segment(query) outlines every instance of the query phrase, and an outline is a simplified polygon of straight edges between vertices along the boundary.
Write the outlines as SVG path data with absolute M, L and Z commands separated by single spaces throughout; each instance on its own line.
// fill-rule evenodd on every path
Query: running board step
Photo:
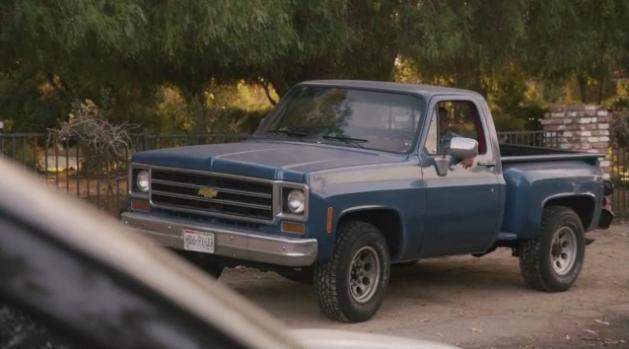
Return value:
M 499 241 L 513 241 L 517 240 L 517 234 L 511 233 L 502 232 L 498 234 L 497 239 Z

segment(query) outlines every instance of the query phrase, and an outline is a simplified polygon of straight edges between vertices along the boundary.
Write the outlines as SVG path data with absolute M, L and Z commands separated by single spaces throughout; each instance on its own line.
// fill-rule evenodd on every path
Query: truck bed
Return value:
M 604 154 L 592 153 L 584 153 L 566 150 L 541 147 L 507 144 L 500 144 L 501 160 L 503 164 L 507 164 L 525 162 L 552 161 L 578 160 L 582 160 L 595 165 L 599 158 L 604 157 Z
M 511 233 L 513 239 L 524 239 L 532 237 L 535 232 L 539 230 L 541 223 L 542 211 L 546 204 L 550 200 L 566 197 L 580 197 L 578 207 L 587 207 L 587 212 L 599 212 L 602 185 L 599 166 L 599 159 L 605 155 L 593 153 L 583 153 L 565 150 L 517 145 L 501 144 L 500 146 L 503 175 L 506 182 L 506 191 L 505 214 L 501 231 Z M 597 224 L 593 214 L 584 224 L 586 230 L 590 230 Z

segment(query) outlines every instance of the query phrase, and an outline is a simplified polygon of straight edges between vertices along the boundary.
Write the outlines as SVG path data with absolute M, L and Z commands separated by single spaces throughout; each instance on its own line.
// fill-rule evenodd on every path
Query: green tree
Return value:
M 520 57 L 521 63 L 531 75 L 560 83 L 571 78 L 576 78 L 582 102 L 592 102 L 601 103 L 604 93 L 604 89 L 615 69 L 629 68 L 629 3 L 622 0 L 561 0 L 555 1 L 529 0 L 527 26 L 527 38 L 523 46 L 523 53 Z
M 415 64 L 426 81 L 444 81 L 456 86 L 470 88 L 485 94 L 489 92 L 494 77 L 500 74 L 511 65 L 518 54 L 519 43 L 525 39 L 525 14 L 526 0 L 502 1 L 498 0 L 463 2 L 455 0 L 433 1 L 420 1 L 405 2 L 401 12 L 401 37 L 399 45 L 401 54 Z
M 182 109 L 169 103 L 168 110 L 186 110 L 196 118 L 195 124 L 216 125 L 199 121 L 215 114 L 216 109 L 209 97 L 218 86 L 234 86 L 242 81 L 260 84 L 273 102 L 283 94 L 295 83 L 306 79 L 336 78 L 392 80 L 403 66 L 406 80 L 451 85 L 473 89 L 489 97 L 496 109 L 505 115 L 515 115 L 528 106 L 527 93 L 531 80 L 562 85 L 571 80 L 579 81 L 582 101 L 601 101 L 613 73 L 629 67 L 629 3 L 624 0 L 491 0 L 471 1 L 449 0 L 334 0 L 304 1 L 296 0 L 206 1 L 92 0 L 76 1 L 4 0 L 0 5 L 0 118 L 14 119 L 17 129 L 32 129 L 52 124 L 67 114 L 72 102 L 89 98 L 108 110 L 107 114 L 114 122 L 132 119 L 159 129 L 165 129 L 157 118 L 166 114 L 162 101 L 164 88 L 174 88 L 186 104 Z M 174 120 L 181 125 L 193 125 L 180 117 L 181 112 Z

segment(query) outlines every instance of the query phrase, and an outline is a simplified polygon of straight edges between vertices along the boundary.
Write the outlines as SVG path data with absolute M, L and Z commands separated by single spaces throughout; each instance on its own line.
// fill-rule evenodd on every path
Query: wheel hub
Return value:
M 553 237 L 550 252 L 550 258 L 553 269 L 558 275 L 566 275 L 572 270 L 576 260 L 577 252 L 577 241 L 576 234 L 572 228 L 565 226 L 556 231 Z
M 370 300 L 375 293 L 378 287 L 381 271 L 380 260 L 377 252 L 372 246 L 366 246 L 359 249 L 353 256 L 349 272 L 350 295 L 357 303 L 364 303 Z

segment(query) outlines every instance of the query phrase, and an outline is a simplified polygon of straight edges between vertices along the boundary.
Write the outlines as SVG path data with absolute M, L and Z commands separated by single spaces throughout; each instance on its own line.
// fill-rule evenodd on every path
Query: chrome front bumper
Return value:
M 191 229 L 199 231 L 215 233 L 215 255 L 250 261 L 295 267 L 308 266 L 314 263 L 317 255 L 317 239 L 292 238 L 280 237 L 249 231 L 234 230 L 199 224 L 193 224 L 187 221 L 157 217 L 142 213 L 126 212 L 122 214 L 121 219 L 124 224 L 134 228 L 142 234 L 160 245 L 171 248 L 183 250 L 182 229 Z

